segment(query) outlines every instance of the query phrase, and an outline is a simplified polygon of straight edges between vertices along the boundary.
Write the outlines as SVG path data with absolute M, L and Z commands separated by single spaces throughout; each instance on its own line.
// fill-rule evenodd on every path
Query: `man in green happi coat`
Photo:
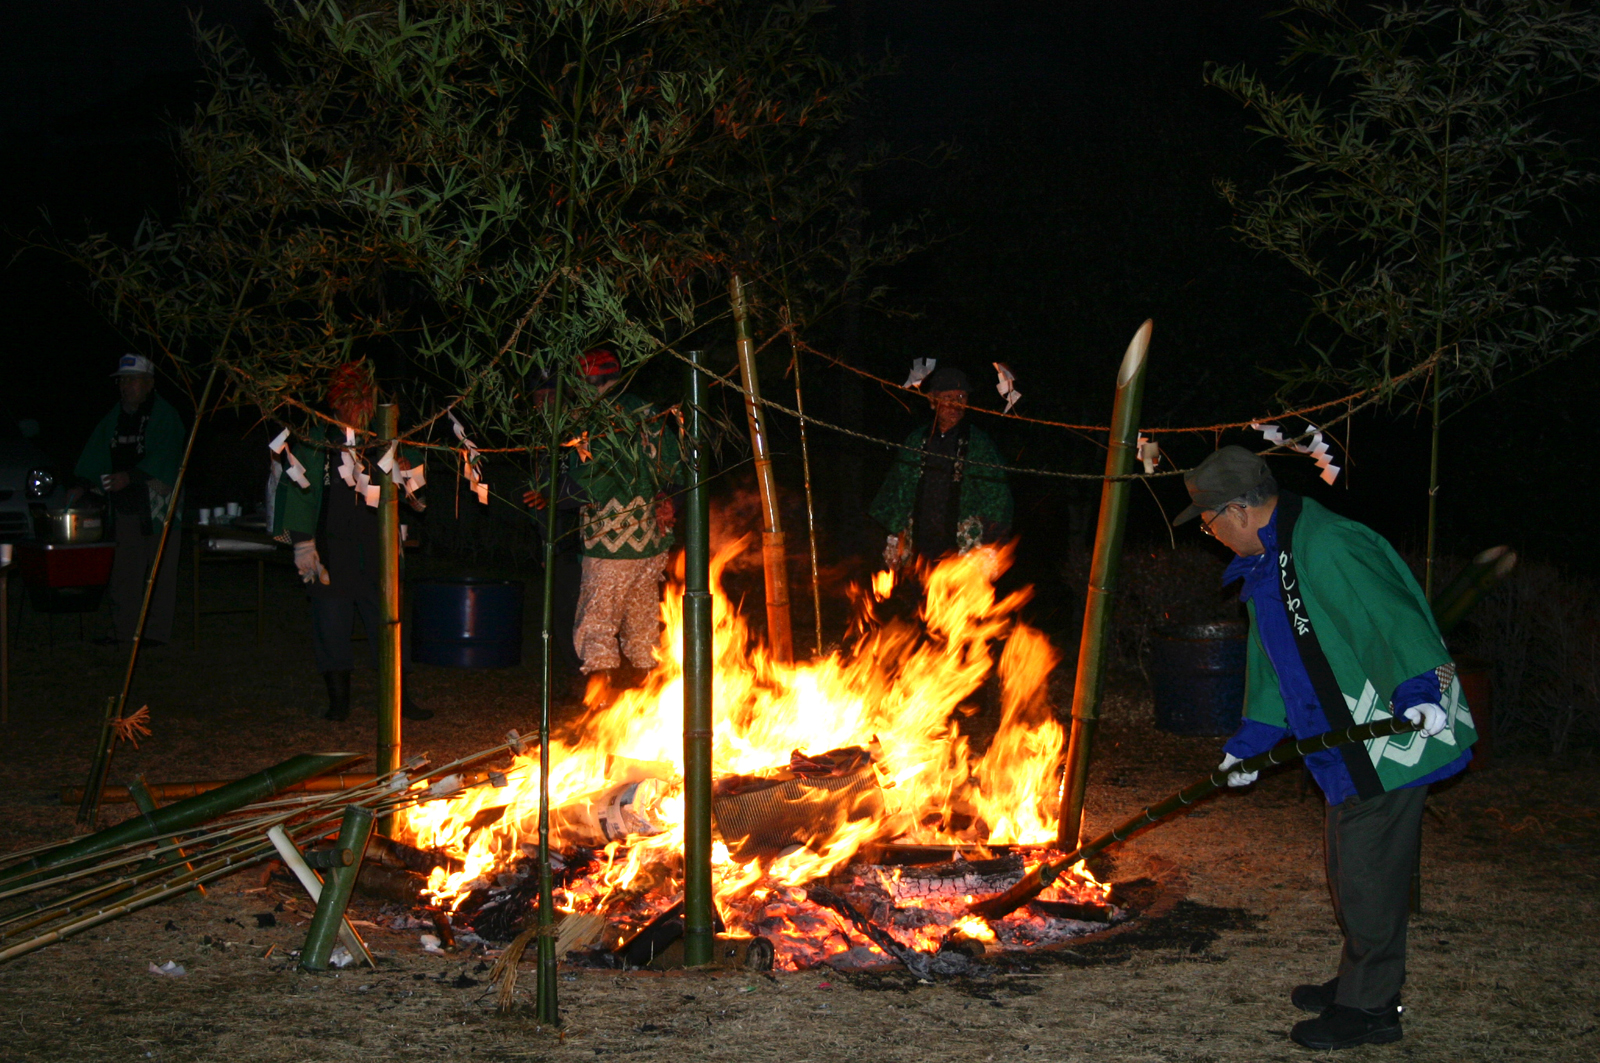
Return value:
M 1477 735 L 1452 661 L 1421 588 L 1390 544 L 1370 528 L 1334 514 L 1314 501 L 1279 489 L 1263 458 L 1232 445 L 1215 452 L 1184 476 L 1192 503 L 1174 523 L 1200 517 L 1202 530 L 1237 554 L 1224 575 L 1225 584 L 1241 579 L 1250 619 L 1242 727 L 1225 745 L 1224 771 L 1290 737 L 1305 738 L 1398 715 L 1420 726 L 1417 731 L 1310 754 L 1305 763 L 1327 798 L 1324 832 L 1327 882 L 1344 940 L 1337 976 L 1327 982 L 1298 985 L 1289 995 L 1293 1006 L 1318 1016 L 1295 1024 L 1289 1036 L 1304 1047 L 1323 1050 L 1397 1041 L 1402 1037 L 1400 991 L 1404 982 L 1409 893 L 1428 787 L 1465 770 Z M 1231 770 L 1229 785 L 1250 785 L 1256 774 Z
M 1013 499 L 1003 471 L 1001 457 L 990 436 L 964 419 L 971 386 L 962 370 L 940 366 L 927 377 L 922 387 L 934 409 L 933 422 L 910 433 L 869 510 L 870 516 L 889 531 L 884 557 L 886 566 L 894 570 L 916 557 L 932 562 L 952 553 L 965 553 L 979 544 L 997 541 L 1008 533 L 1013 519 Z

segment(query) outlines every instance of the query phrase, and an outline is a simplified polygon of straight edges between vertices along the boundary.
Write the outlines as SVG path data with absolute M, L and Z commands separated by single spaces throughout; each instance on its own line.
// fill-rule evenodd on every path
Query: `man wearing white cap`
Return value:
M 75 474 L 108 496 L 108 514 L 117 544 L 110 586 L 116 642 L 129 642 L 134 635 L 145 588 L 175 484 L 186 430 L 176 410 L 155 393 L 154 367 L 149 360 L 134 353 L 121 356 L 115 374 L 120 400 L 94 429 L 76 465 Z M 158 644 L 170 641 L 176 593 L 177 539 L 170 541 L 158 577 L 143 641 Z

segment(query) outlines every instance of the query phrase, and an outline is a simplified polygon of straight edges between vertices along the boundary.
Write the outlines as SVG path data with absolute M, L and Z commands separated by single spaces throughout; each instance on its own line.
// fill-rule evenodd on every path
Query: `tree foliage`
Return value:
M 199 33 L 210 74 L 210 99 L 176 138 L 189 183 L 183 212 L 169 223 L 148 219 L 127 247 L 98 236 L 75 249 L 115 320 L 182 365 L 221 364 L 244 399 L 303 430 L 315 416 L 329 370 L 354 357 L 372 358 L 391 389 L 405 392 L 414 415 L 402 434 L 421 437 L 451 405 L 491 440 L 519 446 L 570 430 L 583 413 L 528 402 L 529 382 L 554 373 L 572 376 L 582 351 L 606 342 L 632 367 L 711 318 L 729 264 L 761 260 L 767 248 L 724 219 L 770 208 L 748 202 L 754 174 L 775 160 L 753 148 L 781 144 L 797 186 L 839 184 L 825 141 L 847 119 L 861 76 L 824 55 L 827 6 L 814 0 L 345 0 L 276 3 L 272 54 L 261 55 L 220 29 Z M 822 215 L 838 206 L 824 191 L 812 203 Z
M 1222 181 L 1220 190 L 1236 209 L 1236 231 L 1248 244 L 1283 258 L 1306 278 L 1314 311 L 1304 333 L 1316 360 L 1283 374 L 1289 385 L 1372 386 L 1442 353 L 1439 383 L 1445 398 L 1480 390 L 1581 347 L 1597 332 L 1595 289 L 1597 260 L 1570 241 L 1569 206 L 1597 178 L 1590 159 L 1581 158 L 1551 119 L 1552 107 L 1600 82 L 1600 17 L 1590 7 L 1556 0 L 1434 0 L 1354 8 L 1338 0 L 1297 0 L 1282 85 L 1243 66 L 1209 68 L 1207 79 L 1249 108 L 1260 136 L 1281 149 L 1290 164 L 1261 188 L 1247 191 Z M 1295 86 L 1295 76 L 1320 85 L 1314 93 Z

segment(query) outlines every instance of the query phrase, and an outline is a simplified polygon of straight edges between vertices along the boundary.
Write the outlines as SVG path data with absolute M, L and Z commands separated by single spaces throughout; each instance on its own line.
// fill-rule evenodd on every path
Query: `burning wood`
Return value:
M 806 889 L 823 885 L 899 947 L 932 956 L 943 942 L 964 937 L 1000 948 L 1025 947 L 1095 928 L 1077 915 L 1108 915 L 1104 889 L 1090 877 L 1063 877 L 1046 900 L 1083 908 L 1021 911 L 992 927 L 962 923 L 971 896 L 1003 891 L 1022 879 L 1030 859 L 977 852 L 932 869 L 880 868 L 860 865 L 863 848 L 894 840 L 897 847 L 1043 847 L 1053 842 L 1057 768 L 1064 736 L 1046 695 L 1056 657 L 1046 638 L 1016 617 L 1031 591 L 998 597 L 992 583 L 1011 562 L 1008 550 L 980 549 L 924 574 L 924 605 L 917 618 L 872 619 L 872 609 L 893 591 L 888 578 L 861 595 L 865 613 L 852 646 L 817 661 L 789 663 L 766 652 L 719 588 L 713 603 L 715 666 L 713 761 L 719 776 L 714 788 L 713 890 L 730 935 L 771 940 L 779 967 L 794 969 L 860 950 L 834 908 L 817 906 Z M 674 590 L 663 604 L 662 664 L 640 687 L 593 699 L 575 737 L 551 743 L 551 848 L 558 851 L 556 903 L 564 912 L 604 914 L 607 941 L 628 940 L 669 914 L 682 892 L 682 597 Z M 535 875 L 526 855 L 537 833 L 539 761 L 525 753 L 503 774 L 504 786 L 449 794 L 407 811 L 400 835 L 420 849 L 444 852 L 460 865 L 430 869 L 428 896 L 487 938 L 503 940 L 526 919 Z M 999 681 L 1001 718 L 993 741 L 980 750 L 962 730 L 969 702 L 992 675 Z M 716 576 L 741 546 L 735 543 L 713 562 Z

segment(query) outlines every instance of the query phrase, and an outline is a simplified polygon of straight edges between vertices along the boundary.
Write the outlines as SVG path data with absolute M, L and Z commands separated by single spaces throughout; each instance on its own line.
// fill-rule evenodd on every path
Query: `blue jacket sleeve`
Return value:
M 1287 728 L 1273 726 L 1250 719 L 1244 719 L 1238 731 L 1224 746 L 1224 752 L 1242 760 L 1267 751 L 1286 737 L 1289 733 Z
M 1441 695 L 1440 686 L 1436 669 L 1429 670 L 1400 684 L 1394 691 L 1391 701 L 1393 711 L 1397 716 L 1409 708 L 1421 704 L 1439 704 Z

